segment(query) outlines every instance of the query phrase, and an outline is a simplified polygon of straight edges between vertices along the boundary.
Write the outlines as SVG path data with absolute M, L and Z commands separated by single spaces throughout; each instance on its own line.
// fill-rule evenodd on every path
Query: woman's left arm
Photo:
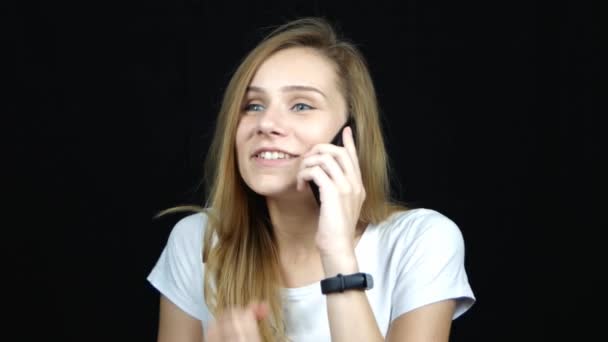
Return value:
M 436 342 L 445 342 L 449 340 L 450 331 L 452 320 L 456 305 L 455 300 L 451 299 L 430 304 L 420 307 L 400 316 L 391 323 L 387 335 L 386 341 L 413 341 Z
M 383 341 L 383 339 L 365 292 L 356 290 L 327 294 L 327 306 L 332 342 L 351 341 Z M 456 304 L 454 300 L 444 300 L 420 307 L 400 316 L 391 323 L 386 337 L 386 341 L 446 342 L 449 340 L 451 324 Z M 324 266 L 327 277 L 332 277 L 339 273 L 346 274 L 358 273 L 356 259 L 343 257 L 341 262 L 337 258 L 332 261 L 324 259 Z
M 333 277 L 340 273 L 346 275 L 359 272 L 355 253 L 355 233 L 360 211 L 365 198 L 365 190 L 362 184 L 358 159 L 352 135 L 352 131 L 349 126 L 342 131 L 344 147 L 327 144 L 316 145 L 304 156 L 298 176 L 298 190 L 307 189 L 306 182 L 312 180 L 318 185 L 321 203 L 316 241 L 326 278 Z M 356 290 L 327 294 L 327 308 L 332 342 L 351 341 L 379 341 L 383 340 L 365 292 Z
M 326 279 L 341 274 L 346 275 L 359 272 L 355 251 L 356 228 L 359 218 L 360 211 L 366 196 L 362 181 L 357 154 L 351 128 L 345 128 L 343 134 L 344 148 L 328 144 L 320 144 L 313 147 L 303 160 L 298 178 L 298 190 L 306 189 L 305 182 L 312 180 L 319 186 L 321 204 L 316 243 L 320 252 Z M 366 295 L 364 291 L 356 290 L 327 294 L 327 308 L 332 342 L 361 341 L 380 341 L 384 340 Z M 452 318 L 455 308 L 455 303 L 452 299 L 423 306 L 402 315 L 393 321 L 387 334 L 387 341 L 443 342 L 448 341 Z
M 383 338 L 366 295 L 364 291 L 360 290 L 346 290 L 348 291 L 331 293 L 326 295 L 327 309 L 332 342 L 352 341 L 383 341 Z M 353 249 L 352 256 L 333 257 L 323 256 L 322 259 L 326 278 L 333 277 L 339 274 L 347 275 L 359 272 Z

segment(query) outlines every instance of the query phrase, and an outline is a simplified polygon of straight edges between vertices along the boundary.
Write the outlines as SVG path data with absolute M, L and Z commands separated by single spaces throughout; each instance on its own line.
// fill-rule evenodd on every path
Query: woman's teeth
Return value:
M 275 152 L 266 151 L 258 154 L 257 157 L 263 159 L 269 160 L 284 159 L 289 159 L 293 156 L 280 152 Z

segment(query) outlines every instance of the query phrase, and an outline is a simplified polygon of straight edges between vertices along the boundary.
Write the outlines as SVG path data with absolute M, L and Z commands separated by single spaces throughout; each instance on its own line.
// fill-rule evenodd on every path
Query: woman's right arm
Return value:
M 182 310 L 163 295 L 160 295 L 160 302 L 159 327 L 157 342 L 204 342 L 202 325 L 200 320 L 194 318 Z

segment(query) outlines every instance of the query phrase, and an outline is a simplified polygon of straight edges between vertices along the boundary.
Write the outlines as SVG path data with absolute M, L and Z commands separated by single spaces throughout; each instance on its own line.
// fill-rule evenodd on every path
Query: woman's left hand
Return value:
M 342 132 L 344 147 L 337 146 L 332 144 L 318 144 L 305 154 L 297 178 L 297 187 L 300 191 L 309 189 L 307 182 L 311 180 L 318 184 L 321 203 L 316 243 L 322 257 L 336 260 L 354 258 L 355 234 L 361 208 L 366 196 L 366 194 L 362 181 L 358 159 L 351 128 L 347 127 Z

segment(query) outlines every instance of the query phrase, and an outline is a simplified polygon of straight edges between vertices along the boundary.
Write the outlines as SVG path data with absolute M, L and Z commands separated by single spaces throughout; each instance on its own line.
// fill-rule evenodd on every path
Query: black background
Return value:
M 467 249 L 466 266 L 478 303 L 453 324 L 453 341 L 495 341 L 582 340 L 598 329 L 605 314 L 591 314 L 589 309 L 599 305 L 604 241 L 599 235 L 601 202 L 599 182 L 607 173 L 601 168 L 603 128 L 592 116 L 597 104 L 591 84 L 599 71 L 599 51 L 606 43 L 600 40 L 598 11 L 585 3 L 545 5 L 534 1 L 461 3 L 456 1 L 350 2 L 213 2 L 164 0 L 116 2 L 23 2 L 3 5 L 3 55 L 15 58 L 6 64 L 9 86 L 4 93 L 5 169 L 12 218 L 4 220 L 4 298 L 8 300 L 9 327 L 23 342 L 44 338 L 62 341 L 153 341 L 156 334 L 158 295 L 145 280 L 180 215 L 151 220 L 156 211 L 182 203 L 202 203 L 200 183 L 204 158 L 223 91 L 238 62 L 268 30 L 263 29 L 303 15 L 321 15 L 331 20 L 360 47 L 367 59 L 377 88 L 398 198 L 418 206 L 436 209 L 454 220 L 463 232 Z

